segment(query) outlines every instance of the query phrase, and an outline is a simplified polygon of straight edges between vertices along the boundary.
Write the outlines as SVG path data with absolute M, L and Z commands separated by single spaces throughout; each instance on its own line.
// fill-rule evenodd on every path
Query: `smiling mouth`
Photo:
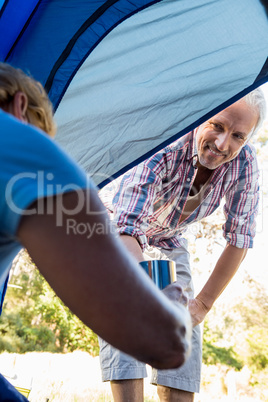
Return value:
M 217 156 L 226 156 L 222 153 L 221 153 L 214 151 L 208 144 L 207 148 L 208 146 L 209 151 L 213 154 Z

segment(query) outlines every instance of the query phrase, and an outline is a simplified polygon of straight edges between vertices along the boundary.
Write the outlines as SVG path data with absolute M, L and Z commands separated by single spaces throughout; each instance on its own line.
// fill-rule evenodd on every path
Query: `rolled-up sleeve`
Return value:
M 259 172 L 255 150 L 251 149 L 251 152 L 246 152 L 246 157 L 242 164 L 239 177 L 226 194 L 226 203 L 224 207 L 224 213 L 226 218 L 226 222 L 223 227 L 223 235 L 228 243 L 239 248 L 253 248 L 253 240 L 256 233 L 256 219 L 258 211 L 259 197 Z
M 137 166 L 124 175 L 120 183 L 119 189 L 113 199 L 114 222 L 117 226 L 119 234 L 125 234 L 136 238 L 140 244 L 143 251 L 147 244 L 146 232 L 149 225 L 149 218 L 153 213 L 153 206 L 157 193 L 161 191 L 163 178 L 165 169 L 161 169 L 161 155 L 157 155 L 152 159 L 147 161 Z

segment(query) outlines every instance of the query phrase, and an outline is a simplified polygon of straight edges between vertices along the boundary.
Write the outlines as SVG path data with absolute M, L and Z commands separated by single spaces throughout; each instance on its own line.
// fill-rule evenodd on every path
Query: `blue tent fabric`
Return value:
M 203 11 L 199 1 L 189 7 L 188 2 L 179 2 L 162 1 L 141 12 L 125 21 L 117 27 L 104 39 L 80 68 L 69 87 L 56 113 L 59 129 L 57 139 L 86 169 L 100 187 L 191 129 L 259 84 L 260 71 L 265 63 L 268 52 L 267 43 L 261 39 L 267 36 L 267 20 L 265 14 L 258 20 L 260 9 L 253 12 L 250 7 L 253 3 L 249 1 L 248 8 L 243 4 L 237 6 L 236 13 L 232 16 L 233 5 L 231 1 L 203 2 Z M 231 24 L 225 34 L 226 22 L 229 18 Z M 256 55 L 256 47 L 260 45 L 258 57 Z M 79 110 L 73 106 L 79 104 Z
M 0 400 L 3 402 L 26 402 L 29 400 L 25 397 L 20 393 L 7 381 L 5 377 L 0 374 Z
M 84 60 L 101 40 L 105 36 L 117 25 L 132 14 L 152 3 L 147 0 L 138 0 L 134 2 L 126 0 L 115 0 L 73 1 L 59 0 L 49 1 L 40 1 L 30 24 L 26 27 L 15 47 L 5 60 L 16 66 L 20 66 L 23 70 L 29 70 L 31 74 L 39 79 L 46 88 L 56 109 L 69 83 Z
M 257 78 L 256 77 L 255 84 L 256 82 L 257 86 L 260 86 L 262 84 L 263 84 L 268 81 L 267 77 L 268 65 L 268 58 L 267 58 L 265 63 Z
M 268 26 L 266 10 L 259 0 L 246 0 L 237 3 L 230 0 L 165 0 L 159 1 L 129 0 L 53 0 L 27 1 L 27 6 L 23 7 L 21 20 L 12 19 L 11 7 L 18 0 L 8 0 L 3 3 L 0 21 L 0 33 L 8 26 L 13 27 L 6 38 L 0 35 L 0 58 L 29 72 L 45 86 L 54 105 L 59 129 L 56 139 L 93 177 L 97 185 L 102 186 L 137 163 L 176 139 L 240 97 L 268 80 Z
M 39 2 L 38 0 L 29 0 L 23 4 L 23 8 L 21 5 L 21 0 L 15 0 L 11 1 L 5 0 L 2 5 L 0 12 L 0 38 L 2 38 L 1 42 L 0 51 L 0 59 L 3 60 L 6 58 L 12 47 L 16 42 L 25 28 L 35 10 L 35 9 Z

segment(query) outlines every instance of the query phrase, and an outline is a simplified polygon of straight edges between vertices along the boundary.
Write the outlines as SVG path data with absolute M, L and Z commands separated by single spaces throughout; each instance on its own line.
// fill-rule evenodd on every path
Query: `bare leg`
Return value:
M 193 402 L 194 400 L 194 393 L 189 392 L 176 389 L 167 387 L 158 384 L 157 388 L 157 392 L 161 402 Z
M 143 379 L 132 379 L 128 380 L 125 380 L 111 381 L 111 388 L 113 396 L 115 402 L 143 402 Z

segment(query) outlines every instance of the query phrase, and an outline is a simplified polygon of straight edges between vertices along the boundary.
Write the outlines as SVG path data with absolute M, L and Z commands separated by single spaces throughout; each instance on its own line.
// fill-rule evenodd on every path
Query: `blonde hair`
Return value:
M 22 70 L 15 68 L 8 64 L 0 62 L 0 108 L 4 109 L 8 104 L 12 102 L 14 95 L 18 92 L 22 92 L 27 96 L 28 102 L 26 114 L 29 123 L 34 125 L 46 132 L 49 136 L 54 136 L 56 132 L 56 125 L 53 118 L 53 107 L 42 85 L 37 81 L 23 72 Z

